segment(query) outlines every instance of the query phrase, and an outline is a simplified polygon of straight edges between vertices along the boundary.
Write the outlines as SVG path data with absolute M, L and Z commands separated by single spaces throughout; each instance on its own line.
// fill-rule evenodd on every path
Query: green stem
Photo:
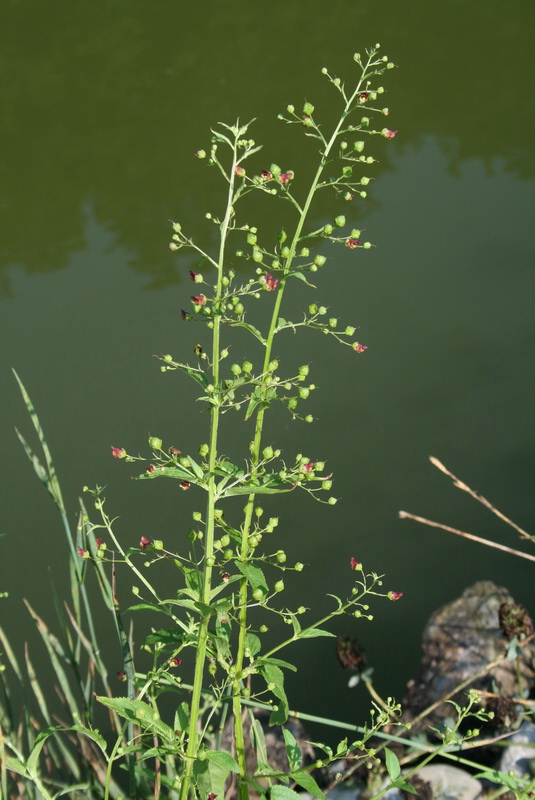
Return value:
M 216 494 L 216 483 L 215 468 L 217 459 L 221 390 L 219 373 L 220 353 L 220 332 L 221 322 L 220 307 L 223 288 L 223 271 L 226 242 L 233 213 L 235 168 L 237 160 L 237 147 L 238 135 L 234 139 L 233 157 L 225 216 L 221 226 L 216 293 L 213 306 L 212 376 L 213 386 L 209 447 L 209 475 L 207 509 L 205 531 L 205 553 L 203 578 L 202 601 L 205 605 L 210 605 L 214 541 Z M 208 634 L 209 615 L 205 615 L 201 620 L 198 637 L 192 695 L 190 707 L 190 718 L 185 767 L 180 789 L 180 800 L 187 800 L 190 793 L 193 764 L 198 751 L 198 732 Z
M 267 373 L 271 357 L 275 332 L 287 280 L 306 219 L 322 174 L 332 149 L 354 101 L 360 91 L 371 60 L 371 55 L 355 90 L 346 104 L 343 112 L 324 150 L 317 170 L 309 189 L 305 203 L 301 210 L 275 301 L 268 334 L 266 338 L 265 353 L 262 374 Z M 248 800 L 248 791 L 246 782 L 247 770 L 245 763 L 243 727 L 241 719 L 241 680 L 247 631 L 247 596 L 248 590 L 247 581 L 244 577 L 240 583 L 239 639 L 235 664 L 236 676 L 233 687 L 233 700 L 234 730 L 237 758 L 240 768 L 239 800 Z M 249 539 L 256 495 L 250 494 L 247 501 L 240 548 L 240 559 L 246 561 L 249 556 Z M 257 413 L 253 443 L 251 448 L 252 458 L 252 475 L 254 475 L 259 464 L 265 412 L 266 407 L 260 407 Z

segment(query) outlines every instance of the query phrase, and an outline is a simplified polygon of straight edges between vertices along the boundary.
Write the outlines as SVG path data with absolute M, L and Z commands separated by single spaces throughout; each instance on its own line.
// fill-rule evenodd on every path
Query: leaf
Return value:
M 399 788 L 406 792 L 414 795 L 418 795 L 418 790 L 411 784 L 401 778 L 400 780 L 395 781 L 391 784 L 393 788 Z
M 143 644 L 159 644 L 175 646 L 182 643 L 184 639 L 184 634 L 176 629 L 164 629 L 153 631 L 145 637 Z
M 268 760 L 267 753 L 267 749 L 263 727 L 258 719 L 253 719 L 252 725 L 252 729 L 254 736 L 254 743 L 257 757 L 258 767 L 259 771 L 261 769 L 261 765 L 267 765 Z
M 204 473 L 201 467 L 193 460 L 191 456 L 188 455 L 187 457 L 193 471 L 195 475 L 201 484 L 204 482 Z
M 302 629 L 299 621 L 296 615 L 295 614 L 290 612 L 290 618 L 292 622 L 294 632 L 294 636 L 298 636 Z
M 287 277 L 294 277 L 300 280 L 312 288 L 318 288 L 313 284 L 307 280 L 304 274 L 301 270 L 296 270 L 294 271 L 289 272 Z
M 169 615 L 169 612 L 161 606 L 145 602 L 131 606 L 126 609 L 128 611 L 136 611 L 147 610 L 160 612 Z
M 203 482 L 199 479 L 195 480 L 192 473 L 178 466 L 174 466 L 170 467 L 158 467 L 152 472 L 145 472 L 140 475 L 133 476 L 133 480 L 144 480 L 162 477 L 166 477 L 181 481 L 185 480 L 189 482 L 202 487 L 204 486 Z
M 299 746 L 295 738 L 289 729 L 283 727 L 282 729 L 290 771 L 298 770 L 302 764 L 302 754 Z
M 19 760 L 12 756 L 5 756 L 5 761 L 6 767 L 8 771 L 12 771 L 24 777 L 28 777 L 25 765 Z
M 286 241 L 287 237 L 287 235 L 283 228 L 277 234 L 277 239 L 280 244 L 282 244 Z
M 261 647 L 261 643 L 260 639 L 257 635 L 250 633 L 246 634 L 245 649 L 249 652 L 249 657 L 253 657 L 260 651 Z
M 302 630 L 298 637 L 299 639 L 314 638 L 322 636 L 333 637 L 336 635 L 331 632 L 323 629 L 315 628 L 308 628 L 303 630 Z
M 160 718 L 156 711 L 149 705 L 140 700 L 136 700 L 127 698 L 110 698 L 102 696 L 97 696 L 96 699 L 105 706 L 113 710 L 122 717 L 146 731 L 159 736 L 167 742 L 171 743 L 175 741 L 175 736 L 173 730 L 165 723 Z
M 508 775 L 496 769 L 488 769 L 474 775 L 475 778 L 483 778 L 492 782 L 501 784 L 506 786 L 512 790 L 516 790 L 518 787 L 516 780 Z
M 233 321 L 230 323 L 231 327 L 241 327 L 247 330 L 265 346 L 266 342 L 264 338 L 258 329 L 250 323 L 246 323 L 242 321 Z
M 281 659 L 270 657 L 263 657 L 260 659 L 258 659 L 257 664 L 270 664 L 289 669 L 294 672 L 297 672 L 297 668 L 292 664 L 288 662 Z
M 386 762 L 386 766 L 387 770 L 389 776 L 392 781 L 396 781 L 400 774 L 401 770 L 398 758 L 394 753 L 394 752 L 387 748 L 384 749 Z
M 263 401 L 262 394 L 262 390 L 260 386 L 256 386 L 252 394 L 246 411 L 245 420 L 247 420 L 251 417 L 255 410 Z
M 189 727 L 189 706 L 186 702 L 182 702 L 177 708 L 175 712 L 174 723 L 174 727 L 175 731 L 186 731 Z
M 206 759 L 229 771 L 239 773 L 240 771 L 240 767 L 234 758 L 226 751 L 216 751 L 206 750 Z
M 284 689 L 284 675 L 281 669 L 277 666 L 267 663 L 261 663 L 258 668 L 265 680 L 267 685 L 273 687 L 269 689 L 279 700 L 279 707 L 272 712 L 269 721 L 270 725 L 282 724 L 287 721 L 289 709 L 288 702 Z
M 292 779 L 307 792 L 320 800 L 326 800 L 325 796 L 315 780 L 306 769 L 295 771 L 292 770 L 291 775 Z
M 253 591 L 258 588 L 262 590 L 264 594 L 268 593 L 267 583 L 264 575 L 261 569 L 248 563 L 235 560 L 234 563 L 237 568 L 246 579 L 252 587 Z
M 301 795 L 292 790 L 287 787 L 279 785 L 271 787 L 269 797 L 270 795 L 270 800 L 302 800 Z

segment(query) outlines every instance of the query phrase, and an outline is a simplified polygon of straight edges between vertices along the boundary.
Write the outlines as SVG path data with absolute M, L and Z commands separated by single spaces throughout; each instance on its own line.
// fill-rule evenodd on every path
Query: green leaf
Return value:
M 258 767 L 259 771 L 261 769 L 261 765 L 267 765 L 268 762 L 267 749 L 263 727 L 258 719 L 253 719 L 252 725 L 252 729 L 254 736 L 254 743 L 257 757 Z
M 240 320 L 241 321 L 233 321 L 230 323 L 231 327 L 241 327 L 247 330 L 264 345 L 266 344 L 265 339 L 257 328 L 249 323 L 246 323 Z
M 206 758 L 213 763 L 230 772 L 240 773 L 240 767 L 234 758 L 226 751 L 216 751 L 206 750 Z
M 294 277 L 300 280 L 312 288 L 318 288 L 313 284 L 307 280 L 303 272 L 304 271 L 298 270 L 297 270 L 289 272 L 287 277 Z
M 162 477 L 166 477 L 181 481 L 185 480 L 199 486 L 204 487 L 202 479 L 194 479 L 192 473 L 179 466 L 170 466 L 168 467 L 158 467 L 152 472 L 145 472 L 137 476 L 133 476 L 133 480 L 141 480 L 152 479 Z
M 188 455 L 187 457 L 190 463 L 192 469 L 195 475 L 201 484 L 204 482 L 204 473 L 201 467 L 193 460 L 191 456 Z
M 276 785 L 276 786 L 271 787 L 269 795 L 270 800 L 303 800 L 299 794 L 285 786 Z
M 282 724 L 287 721 L 289 709 L 287 698 L 284 689 L 284 675 L 282 671 L 279 667 L 272 664 L 261 663 L 258 667 L 260 673 L 264 678 L 267 685 L 272 685 L 271 691 L 280 702 L 278 708 L 272 712 L 269 722 L 270 725 Z
M 19 760 L 12 756 L 6 756 L 5 759 L 6 767 L 8 771 L 12 771 L 26 778 L 28 776 L 25 765 Z
M 308 628 L 301 631 L 298 637 L 300 639 L 313 638 L 322 636 L 333 637 L 336 635 L 331 632 L 323 629 L 315 628 Z
M 145 637 L 143 644 L 160 644 L 174 646 L 181 644 L 184 640 L 184 634 L 175 628 L 176 629 L 164 629 L 153 631 Z
M 296 771 L 291 770 L 291 776 L 294 781 L 306 791 L 314 797 L 319 798 L 319 800 L 326 800 L 325 796 L 315 780 L 308 771 L 303 769 Z
M 145 602 L 131 606 L 126 609 L 128 611 L 139 611 L 146 610 L 159 612 L 164 613 L 169 616 L 169 612 L 161 606 Z
M 504 785 L 514 791 L 519 787 L 515 779 L 497 769 L 488 769 L 474 775 L 475 779 L 483 778 L 492 782 Z
M 399 779 L 401 780 L 393 781 L 391 785 L 393 788 L 397 788 L 401 789 L 405 792 L 407 792 L 414 795 L 418 795 L 418 790 L 413 786 L 409 783 L 403 779 Z
M 175 731 L 180 731 L 180 732 L 188 730 L 189 726 L 189 706 L 186 702 L 182 702 L 177 708 L 175 712 L 174 723 L 173 728 L 174 726 Z
M 257 664 L 270 664 L 281 667 L 289 669 L 294 672 L 297 672 L 297 668 L 292 664 L 284 660 L 276 658 L 270 657 L 263 657 L 257 660 Z
M 156 711 L 149 705 L 140 700 L 134 700 L 127 698 L 110 698 L 102 696 L 97 696 L 97 700 L 105 706 L 113 710 L 128 721 L 137 725 L 147 732 L 153 733 L 159 736 L 168 743 L 175 742 L 175 735 L 172 729 L 160 719 Z
M 294 636 L 296 636 L 300 633 L 302 629 L 299 621 L 296 615 L 295 614 L 290 612 L 290 619 L 291 619 L 294 631 Z
M 246 411 L 245 420 L 247 420 L 251 417 L 255 410 L 263 401 L 262 394 L 262 390 L 260 386 L 256 386 L 252 394 Z
M 267 477 L 272 480 L 272 484 L 242 484 L 231 487 L 225 491 L 222 496 L 227 496 L 251 494 L 271 494 L 286 493 L 294 490 L 293 486 L 286 488 L 280 488 L 286 485 L 279 479 L 277 480 L 278 476 L 273 475 Z
M 261 569 L 248 563 L 235 560 L 234 563 L 236 567 L 247 580 L 251 586 L 253 590 L 260 588 L 264 594 L 268 593 L 267 583 L 264 575 Z
M 277 239 L 280 244 L 282 244 L 286 241 L 287 237 L 287 235 L 283 228 L 277 234 Z
M 401 770 L 398 758 L 390 749 L 386 748 L 384 749 L 387 771 L 389 776 L 392 781 L 396 781 L 400 774 Z
M 299 770 L 302 764 L 302 754 L 299 746 L 295 738 L 289 729 L 283 727 L 282 729 L 290 771 Z
M 261 647 L 261 642 L 260 638 L 256 635 L 251 633 L 246 634 L 245 649 L 249 651 L 250 657 L 254 657 L 260 651 Z

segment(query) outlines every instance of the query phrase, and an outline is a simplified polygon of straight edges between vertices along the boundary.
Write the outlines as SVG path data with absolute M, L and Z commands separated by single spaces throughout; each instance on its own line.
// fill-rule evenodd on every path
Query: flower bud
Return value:
M 265 459 L 269 459 L 273 458 L 274 454 L 273 448 L 270 446 L 268 446 L 264 448 L 262 452 L 263 456 Z
M 199 446 L 198 452 L 201 457 L 205 457 L 209 452 L 209 445 L 205 443 Z
M 367 177 L 362 177 L 360 181 L 360 184 L 363 185 L 368 185 L 370 181 L 371 180 Z
M 353 143 L 353 147 L 355 151 L 361 153 L 363 150 L 365 146 L 365 142 L 363 141 L 356 141 Z
M 243 314 L 244 310 L 244 307 L 242 303 L 237 303 L 235 307 L 235 311 L 237 315 Z
M 328 322 L 329 327 L 334 328 L 336 328 L 338 322 L 337 318 L 330 318 Z
M 305 418 L 305 422 L 310 423 L 311 423 L 314 421 L 314 417 L 310 414 L 307 414 Z
M 325 224 L 323 228 L 323 232 L 328 235 L 330 235 L 333 231 L 333 226 L 329 224 Z
M 325 264 L 326 260 L 327 260 L 325 256 L 319 254 L 315 256 L 314 260 L 314 264 L 319 267 L 321 267 Z
M 363 244 L 363 248 L 366 249 L 370 249 L 372 245 L 371 246 L 371 242 L 364 242 Z
M 284 589 L 285 588 L 283 580 L 280 580 L 276 582 L 274 586 L 274 590 L 277 592 L 282 592 Z
M 157 540 L 153 540 L 152 544 L 154 549 L 157 550 L 163 550 L 164 546 L 163 542 L 164 541 L 160 540 L 155 539 Z
M 310 251 L 309 248 L 305 247 L 303 247 L 300 252 L 300 256 L 305 258 L 309 256 L 310 255 Z
M 287 559 L 286 553 L 282 550 L 278 550 L 276 554 L 277 562 L 281 564 L 285 563 Z
M 257 263 L 261 263 L 263 259 L 263 254 L 261 250 L 259 248 L 255 247 L 253 250 L 252 255 L 252 259 Z
M 151 436 L 148 440 L 148 443 L 151 448 L 157 450 L 161 450 L 162 448 L 162 441 L 160 438 Z
M 328 504 L 332 506 L 336 504 L 337 502 L 337 498 L 331 496 L 328 500 Z
M 253 591 L 252 595 L 255 600 L 259 602 L 261 602 L 264 598 L 264 594 L 263 590 L 259 587 Z
M 287 107 L 287 109 L 288 113 L 293 114 L 295 111 L 295 107 L 291 104 L 290 103 Z
M 306 387 L 300 387 L 298 391 L 298 394 L 301 399 L 307 399 L 310 393 L 310 390 Z
M 340 215 L 335 218 L 334 223 L 335 221 L 336 226 L 341 227 L 343 227 L 346 223 L 346 219 L 344 215 Z
M 299 562 L 296 562 L 294 566 L 294 570 L 298 572 L 302 571 L 304 567 L 303 563 Z
M 278 165 L 274 163 L 270 165 L 270 169 L 269 170 L 274 177 L 276 178 L 280 175 L 281 171 L 281 169 Z
M 235 363 L 231 365 L 230 369 L 231 373 L 237 376 L 238 375 L 242 372 L 242 369 L 240 365 L 236 363 Z
M 325 315 L 327 312 L 327 308 L 323 306 L 320 306 L 318 309 L 318 314 L 321 315 Z
M 329 491 L 332 487 L 332 480 L 327 479 L 322 482 L 322 489 Z
M 362 117 L 361 120 L 361 125 L 364 127 L 368 127 L 370 123 L 370 119 L 367 117 Z
M 278 360 L 274 359 L 275 360 L 270 361 L 268 366 L 268 370 L 272 372 L 279 368 L 279 364 Z

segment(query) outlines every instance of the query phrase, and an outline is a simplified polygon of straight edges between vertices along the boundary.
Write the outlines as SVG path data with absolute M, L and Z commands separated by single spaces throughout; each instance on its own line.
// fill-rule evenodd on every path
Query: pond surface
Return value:
M 359 358 L 308 332 L 283 342 L 293 360 L 310 363 L 317 389 L 309 406 L 318 423 L 307 427 L 278 415 L 269 433 L 274 443 L 328 462 L 335 475 L 336 507 L 317 506 L 305 497 L 282 498 L 276 545 L 311 567 L 288 583 L 287 605 L 307 604 L 321 613 L 330 606 L 326 592 L 344 592 L 350 583 L 349 558 L 355 555 L 368 569 L 387 574 L 385 588 L 405 592 L 401 603 L 373 602 L 374 624 L 339 618 L 334 629 L 363 641 L 380 693 L 399 696 L 419 659 L 420 632 L 431 612 L 478 579 L 493 579 L 535 611 L 531 564 L 397 517 L 401 508 L 518 548 L 518 537 L 428 464 L 433 454 L 525 529 L 535 532 L 533 501 L 535 427 L 533 409 L 535 331 L 533 327 L 535 158 L 533 134 L 535 61 L 532 39 L 535 5 L 529 0 L 515 0 L 507 9 L 497 0 L 439 3 L 332 0 L 328 7 L 320 0 L 186 4 L 174 1 L 55 2 L 44 11 L 38 0 L 10 0 L 3 7 L 1 71 L 3 212 L 0 244 L 2 425 L 0 431 L 4 468 L 0 508 L 0 589 L 11 592 L 1 610 L 19 651 L 26 637 L 43 657 L 20 598 L 24 595 L 52 622 L 51 575 L 60 587 L 66 582 L 66 553 L 61 525 L 12 432 L 15 425 L 30 437 L 31 428 L 9 368 L 16 367 L 38 408 L 73 521 L 82 485 L 105 485 L 109 512 L 120 517 L 116 529 L 124 543 L 136 544 L 142 534 L 175 544 L 183 540 L 199 498 L 179 493 L 171 482 L 132 483 L 127 466 L 110 458 L 109 444 L 143 452 L 149 432 L 191 453 L 206 439 L 208 416 L 200 414 L 192 387 L 178 375 L 162 376 L 152 355 L 167 352 L 186 358 L 202 329 L 181 324 L 179 311 L 192 292 L 187 273 L 193 261 L 169 251 L 170 219 L 180 220 L 194 236 L 211 236 L 203 215 L 222 206 L 221 184 L 191 154 L 208 143 L 210 125 L 257 117 L 252 136 L 265 145 L 265 157 L 305 175 L 314 162 L 314 146 L 275 119 L 288 103 L 308 99 L 328 119 L 337 99 L 319 72 L 323 66 L 350 79 L 353 53 L 378 41 L 398 68 L 384 75 L 390 127 L 400 132 L 393 142 L 373 141 L 379 163 L 365 204 L 316 207 L 318 225 L 342 212 L 378 246 L 370 251 L 338 251 L 331 268 L 318 276 L 318 291 L 299 287 L 286 310 L 296 315 L 313 300 L 330 306 L 345 323 L 355 322 L 369 350 Z M 290 707 L 357 722 L 369 704 L 361 688 L 350 689 L 328 640 L 311 640 L 287 654 L 302 670 L 290 683 Z M 237 455 L 250 433 L 233 419 L 223 435 L 224 451 Z M 125 607 L 130 601 L 130 579 L 123 573 L 119 588 Z M 276 230 L 278 208 L 271 206 L 265 224 Z

